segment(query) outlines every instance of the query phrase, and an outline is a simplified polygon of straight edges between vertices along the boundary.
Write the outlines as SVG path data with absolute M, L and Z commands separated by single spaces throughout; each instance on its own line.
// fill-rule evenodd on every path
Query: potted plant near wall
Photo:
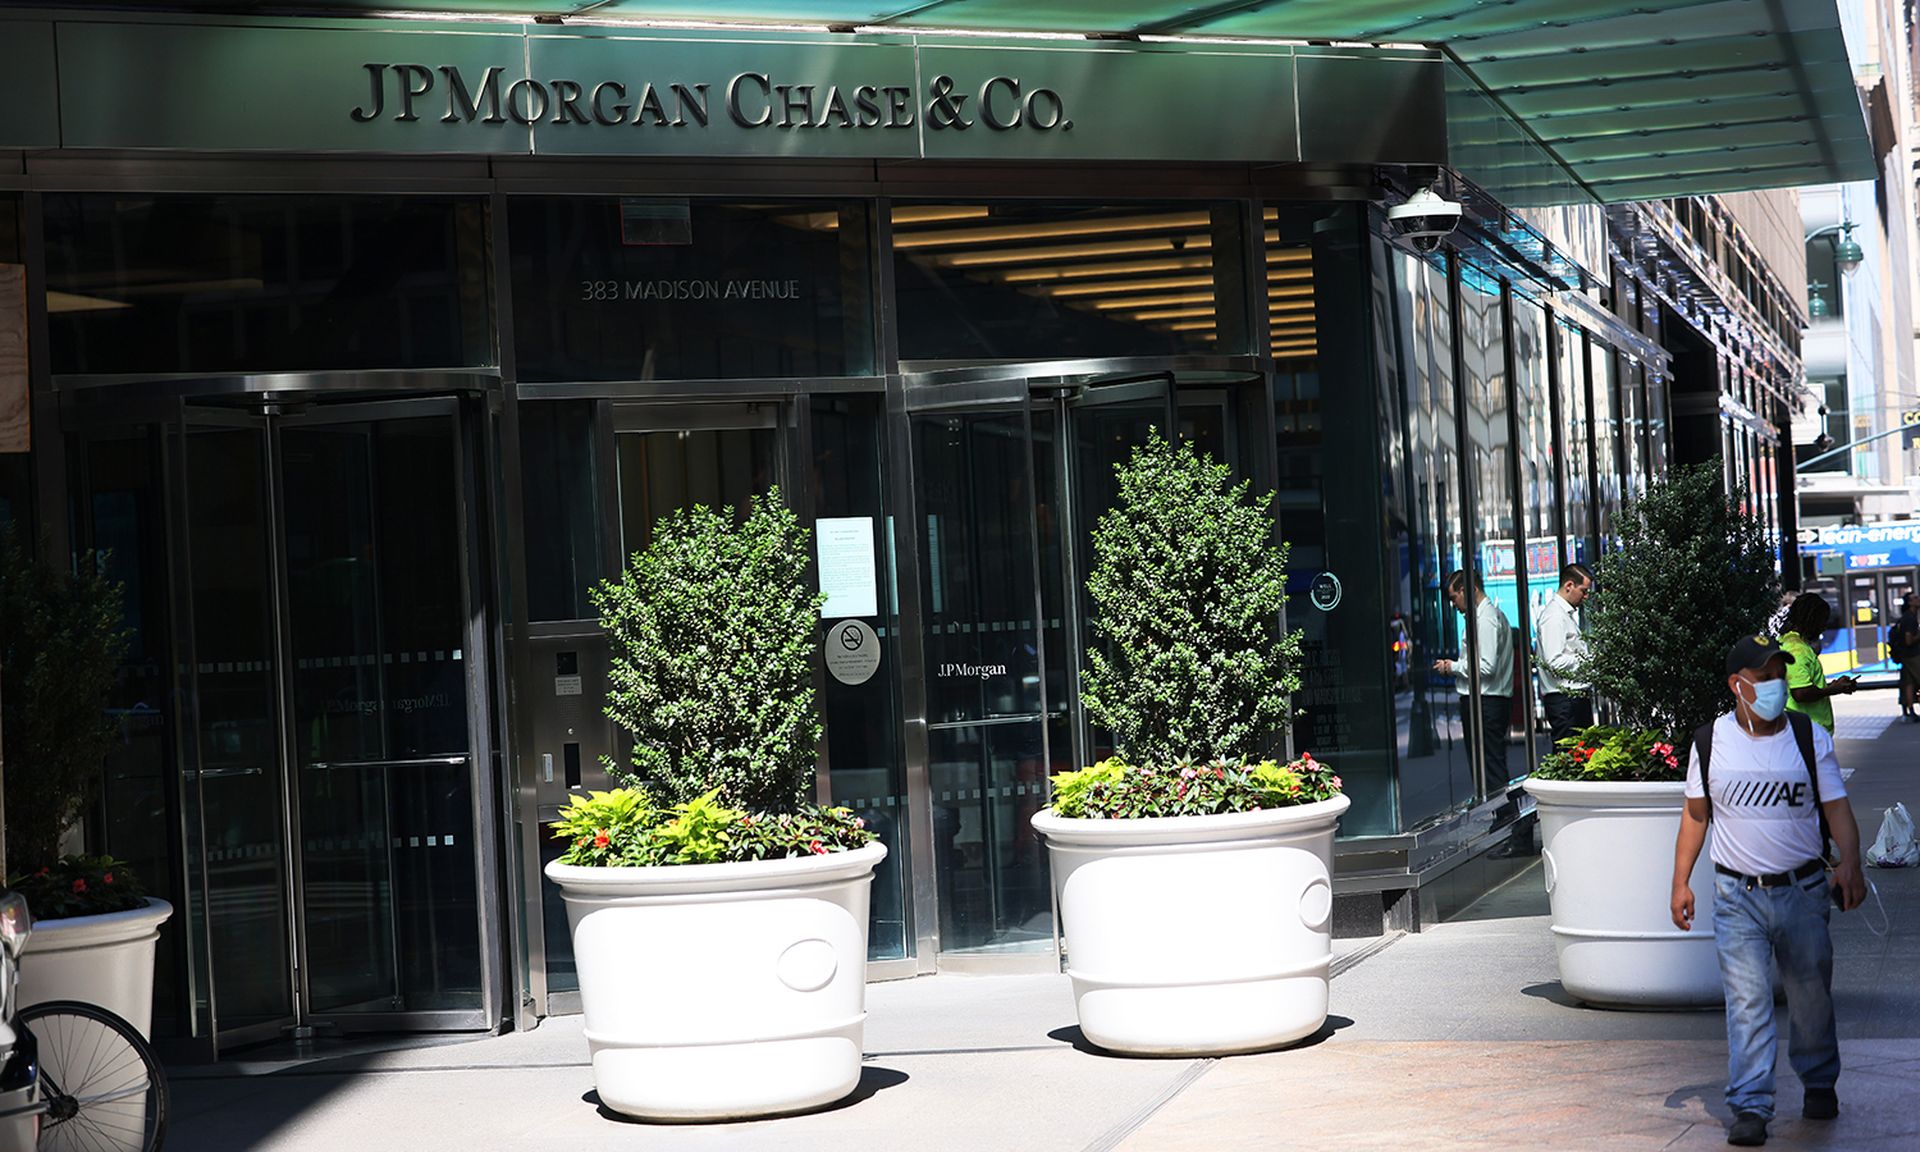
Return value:
M 545 871 L 562 891 L 571 928 L 596 1087 L 606 1108 L 659 1121 L 729 1119 L 793 1112 L 829 1104 L 853 1092 L 861 1072 L 869 886 L 886 850 L 847 809 L 819 807 L 810 800 L 822 727 L 815 702 L 813 664 L 822 598 L 807 586 L 807 534 L 775 490 L 755 500 L 743 523 L 699 505 L 668 517 L 620 576 L 591 593 L 613 653 L 606 713 L 633 736 L 631 771 L 609 766 L 624 787 L 573 799 L 554 830 L 569 846 Z
M 1139 1054 L 1221 1054 L 1269 1048 L 1310 1036 L 1326 1021 L 1331 950 L 1331 852 L 1336 823 L 1349 804 L 1331 770 L 1306 754 L 1284 765 L 1269 756 L 1289 720 L 1289 694 L 1299 687 L 1300 636 L 1280 632 L 1288 548 L 1275 540 L 1266 500 L 1249 500 L 1247 484 L 1229 487 L 1227 469 L 1156 435 L 1118 470 L 1118 500 L 1096 526 L 1088 591 L 1097 646 L 1089 655 L 1082 699 L 1091 720 L 1113 738 L 1115 753 L 1100 764 L 1055 776 L 1052 805 L 1031 819 L 1049 849 L 1066 958 L 1082 1033 L 1102 1049 Z
M 4 755 L 6 865 L 10 887 L 25 897 L 35 923 L 19 966 L 18 1001 L 21 1006 L 53 1000 L 81 1000 L 109 1008 L 146 1035 L 150 1031 L 154 964 L 159 929 L 173 911 L 165 900 L 148 897 L 130 866 L 105 856 L 62 855 L 62 847 L 97 792 L 103 764 L 120 738 L 118 723 L 105 711 L 126 639 L 122 624 L 122 588 L 102 575 L 98 556 L 85 558 L 78 571 L 68 572 L 34 562 L 9 529 L 0 540 L 0 742 Z
M 1617 713 L 1619 724 L 1592 728 L 1564 740 L 1526 784 L 1538 804 L 1543 840 L 1542 863 L 1562 984 L 1570 995 L 1592 1005 L 1625 1007 L 1709 1006 L 1722 1001 L 1722 986 L 1712 934 L 1674 930 L 1669 914 L 1674 845 L 1683 806 L 1688 734 L 1726 710 L 1725 653 L 1740 637 L 1762 631 L 1779 596 L 1774 557 L 1763 526 L 1725 495 L 1720 465 L 1714 462 L 1677 471 L 1625 505 L 1619 517 L 1621 545 L 1600 560 L 1588 609 L 1588 655 L 1580 674 Z M 1702 854 L 1691 883 L 1707 902 L 1713 887 L 1706 853 Z M 1711 907 L 1702 906 L 1702 923 L 1710 923 Z

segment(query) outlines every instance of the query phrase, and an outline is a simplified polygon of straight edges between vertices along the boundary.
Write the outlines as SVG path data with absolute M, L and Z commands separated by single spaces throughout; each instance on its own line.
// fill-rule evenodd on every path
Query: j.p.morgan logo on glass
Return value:
M 992 76 L 974 92 L 960 92 L 951 76 L 935 75 L 918 101 L 910 86 L 792 83 L 769 73 L 741 72 L 717 87 L 710 83 L 652 82 L 504 79 L 502 66 L 489 67 L 478 80 L 454 67 L 399 63 L 364 63 L 369 96 L 349 113 L 355 122 L 437 120 L 442 123 L 535 124 L 700 130 L 712 126 L 716 112 L 743 129 L 909 130 L 922 122 L 933 130 L 967 130 L 978 125 L 992 131 L 1071 131 L 1073 125 L 1061 96 L 1053 89 L 1026 85 L 1016 76 Z

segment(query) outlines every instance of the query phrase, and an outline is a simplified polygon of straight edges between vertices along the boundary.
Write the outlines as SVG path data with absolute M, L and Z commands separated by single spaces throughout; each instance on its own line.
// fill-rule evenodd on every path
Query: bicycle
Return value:
M 129 1021 L 101 1006 L 70 1000 L 46 1001 L 15 1011 L 18 967 L 32 924 L 25 900 L 17 893 L 0 893 L 0 1152 L 158 1152 L 164 1142 L 168 1099 L 165 1075 L 145 1037 Z
M 14 1026 L 31 1032 L 38 1044 L 41 1097 L 32 1107 L 42 1114 L 37 1146 L 40 1152 L 158 1152 L 164 1142 L 168 1097 L 165 1075 L 149 1044 L 131 1024 L 107 1009 L 77 1001 L 48 1001 L 19 1011 Z

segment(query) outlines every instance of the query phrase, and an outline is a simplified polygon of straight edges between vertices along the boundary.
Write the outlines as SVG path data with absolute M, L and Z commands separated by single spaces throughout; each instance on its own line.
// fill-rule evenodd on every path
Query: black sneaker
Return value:
M 1756 1113 L 1743 1112 L 1737 1114 L 1728 1132 L 1727 1143 L 1736 1146 L 1763 1146 L 1767 1141 L 1767 1119 Z
M 1807 1119 L 1826 1120 L 1835 1118 L 1838 1113 L 1838 1103 L 1836 1091 L 1832 1088 L 1806 1088 L 1803 1109 L 1803 1117 Z

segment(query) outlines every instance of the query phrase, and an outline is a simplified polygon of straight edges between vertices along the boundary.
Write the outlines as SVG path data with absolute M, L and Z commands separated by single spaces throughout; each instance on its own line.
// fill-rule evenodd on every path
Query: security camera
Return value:
M 1388 209 L 1387 218 L 1396 233 L 1407 240 L 1417 252 L 1426 253 L 1434 252 L 1456 228 L 1463 212 L 1462 204 L 1442 198 L 1430 188 L 1421 188 L 1403 203 Z

